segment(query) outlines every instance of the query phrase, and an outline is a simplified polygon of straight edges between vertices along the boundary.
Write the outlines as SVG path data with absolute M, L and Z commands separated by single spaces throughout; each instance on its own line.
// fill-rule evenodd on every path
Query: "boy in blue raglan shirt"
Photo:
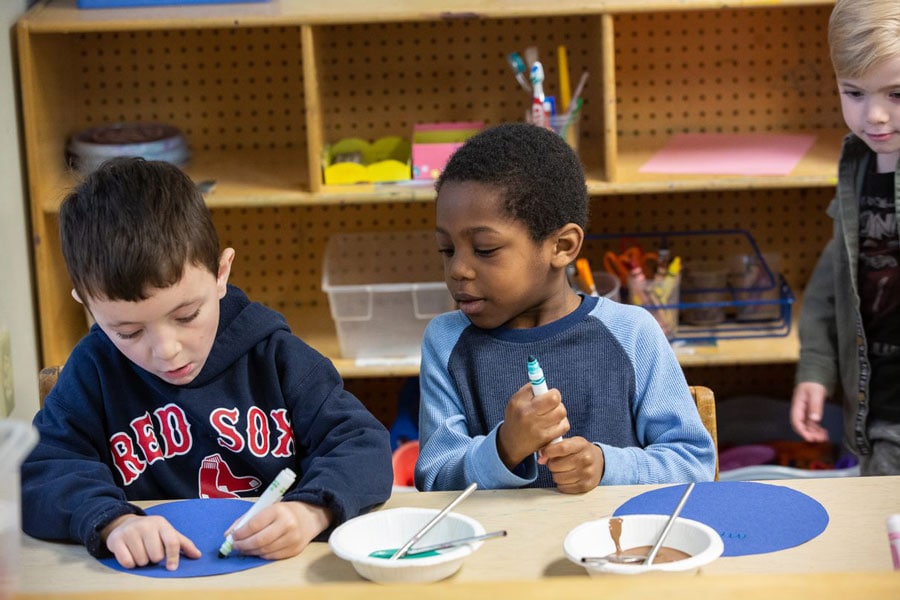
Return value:
M 177 568 L 179 557 L 198 558 L 199 549 L 162 517 L 145 515 L 133 500 L 259 496 L 283 468 L 290 467 L 299 477 L 282 501 L 267 508 L 233 532 L 235 551 L 272 559 L 292 557 L 340 523 L 388 499 L 393 481 L 388 431 L 344 387 L 332 363 L 292 334 L 283 317 L 227 284 L 235 254 L 231 247 L 222 251 L 207 207 L 193 182 L 173 164 L 136 159 L 118 159 L 105 164 L 74 189 L 59 208 L 62 251 L 74 286 L 73 296 L 89 310 L 96 323 L 74 349 L 34 422 L 41 439 L 22 467 L 23 530 L 36 538 L 81 541 L 95 557 L 112 553 L 122 566 L 133 567 L 164 561 L 169 569 Z
M 460 310 L 435 317 L 426 329 L 422 347 L 419 455 L 415 483 L 420 490 L 462 489 L 474 481 L 482 488 L 553 487 L 568 493 L 585 492 L 599 485 L 713 480 L 715 471 L 715 447 L 701 420 L 676 357 L 657 322 L 646 309 L 574 293 L 566 277 L 566 268 L 579 255 L 587 222 L 588 199 L 583 172 L 577 156 L 559 136 L 546 129 L 522 123 L 500 125 L 470 138 L 451 158 L 436 184 L 436 243 L 444 258 L 445 281 Z M 529 355 L 537 357 L 551 390 L 534 397 L 525 372 Z

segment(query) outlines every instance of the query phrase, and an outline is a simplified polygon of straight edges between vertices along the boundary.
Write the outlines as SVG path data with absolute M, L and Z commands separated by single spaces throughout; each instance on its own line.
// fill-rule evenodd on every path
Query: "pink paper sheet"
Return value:
M 643 173 L 742 175 L 788 175 L 816 141 L 816 135 L 767 134 L 724 134 L 688 133 L 674 135 L 667 144 L 638 170 Z

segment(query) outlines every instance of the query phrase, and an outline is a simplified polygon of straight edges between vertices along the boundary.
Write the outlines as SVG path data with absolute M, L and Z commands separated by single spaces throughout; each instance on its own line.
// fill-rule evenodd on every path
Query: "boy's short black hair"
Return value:
M 586 230 L 587 226 L 589 205 L 584 173 L 578 156 L 560 136 L 548 129 L 525 123 L 506 123 L 484 130 L 471 138 L 453 154 L 436 183 L 437 192 L 448 181 L 464 182 L 471 181 L 498 187 L 504 199 L 504 208 L 510 216 L 526 224 L 533 240 L 539 242 L 567 223 L 574 223 Z
M 198 265 L 218 274 L 219 241 L 208 210 L 201 194 L 192 180 L 177 167 L 169 163 L 138 158 L 118 158 L 106 162 L 74 188 L 61 204 L 59 217 L 62 252 L 75 289 L 82 301 L 86 303 L 92 298 L 127 301 L 146 300 L 149 288 L 166 288 L 180 281 L 186 264 Z

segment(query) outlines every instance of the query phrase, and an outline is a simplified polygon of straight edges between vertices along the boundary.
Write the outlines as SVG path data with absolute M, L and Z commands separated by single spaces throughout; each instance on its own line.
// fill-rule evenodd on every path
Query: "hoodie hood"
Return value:
M 282 315 L 256 302 L 251 302 L 243 291 L 236 287 L 229 285 L 226 294 L 220 302 L 220 316 L 217 334 L 206 363 L 200 373 L 187 387 L 197 387 L 205 385 L 225 371 L 236 361 L 247 355 L 249 351 L 269 338 L 275 331 L 282 330 L 290 334 L 290 328 Z

